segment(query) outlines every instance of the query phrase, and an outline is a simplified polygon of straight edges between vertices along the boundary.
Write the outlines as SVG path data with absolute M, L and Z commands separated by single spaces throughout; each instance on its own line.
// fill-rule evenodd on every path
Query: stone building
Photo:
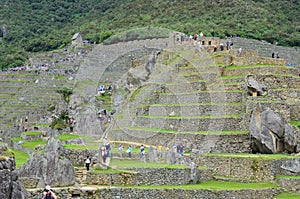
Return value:
M 79 33 L 75 33 L 72 38 L 72 45 L 76 46 L 80 46 L 83 45 L 83 39 L 81 34 Z

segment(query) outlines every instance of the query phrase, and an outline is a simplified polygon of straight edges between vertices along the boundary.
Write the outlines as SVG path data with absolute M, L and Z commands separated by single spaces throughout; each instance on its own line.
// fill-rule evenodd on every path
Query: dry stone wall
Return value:
M 87 198 L 116 199 L 124 198 L 133 199 L 139 198 L 148 199 L 154 199 L 152 198 L 163 199 L 169 198 L 178 199 L 186 198 L 193 199 L 218 199 L 237 198 L 241 198 L 253 199 L 257 199 L 274 198 L 274 196 L 279 194 L 281 190 L 279 188 L 265 189 L 254 189 L 232 190 L 215 190 L 193 189 L 195 190 L 187 189 L 170 188 L 168 189 L 153 189 L 131 188 L 126 188 L 113 187 L 109 188 L 94 188 L 84 189 L 68 188 L 59 190 L 54 188 L 54 192 L 55 192 L 59 198 L 69 199 L 76 198 Z M 40 197 L 41 190 L 29 190 L 29 195 L 28 199 L 35 199 Z

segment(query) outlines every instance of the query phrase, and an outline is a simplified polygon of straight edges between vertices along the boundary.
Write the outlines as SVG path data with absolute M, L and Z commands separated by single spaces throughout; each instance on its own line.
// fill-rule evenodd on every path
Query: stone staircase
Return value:
M 86 186 L 87 184 L 87 180 L 88 170 L 87 172 L 86 168 L 75 168 L 76 174 L 76 184 L 77 182 L 79 186 Z

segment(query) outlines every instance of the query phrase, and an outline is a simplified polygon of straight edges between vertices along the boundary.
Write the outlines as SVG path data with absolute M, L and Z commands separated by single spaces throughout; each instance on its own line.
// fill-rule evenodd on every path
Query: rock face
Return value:
M 287 161 L 280 167 L 283 168 L 285 170 L 295 173 L 300 173 L 300 159 L 298 158 L 294 158 L 292 159 Z
M 6 145 L 0 143 L 0 198 L 7 199 L 14 199 L 16 198 L 23 199 L 27 198 L 27 192 L 26 190 L 23 186 L 18 179 L 18 173 L 17 173 L 15 161 L 12 153 L 10 154 L 8 149 Z
M 288 124 L 278 115 L 269 109 L 261 112 L 261 108 L 258 106 L 254 108 L 251 118 L 250 125 L 250 133 L 253 139 L 252 148 L 253 152 L 264 153 L 269 153 L 288 152 L 290 153 L 297 152 L 297 145 L 299 141 L 297 138 L 297 134 L 299 134 L 298 130 L 289 124 Z
M 267 94 L 267 87 L 265 85 L 261 84 L 254 79 L 253 76 L 248 76 L 247 79 L 247 83 L 248 93 L 252 96 L 255 91 L 259 97 L 260 96 Z
M 35 178 L 39 178 L 39 182 L 37 183 L 37 187 L 43 187 L 48 184 L 53 187 L 58 186 L 67 186 L 74 185 L 75 181 L 75 171 L 71 163 L 71 161 L 63 157 L 64 149 L 60 142 L 54 139 L 50 139 L 48 143 L 45 148 L 45 153 L 36 155 L 29 159 L 28 162 L 23 165 L 20 170 L 20 177 Z

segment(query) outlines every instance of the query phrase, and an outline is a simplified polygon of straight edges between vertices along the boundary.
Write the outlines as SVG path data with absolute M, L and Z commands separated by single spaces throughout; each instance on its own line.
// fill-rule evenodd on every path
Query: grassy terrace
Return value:
M 165 163 L 145 162 L 147 163 L 145 163 L 139 160 L 118 159 L 117 159 L 111 159 L 111 161 L 110 166 L 114 166 L 118 169 L 122 169 L 139 168 L 169 168 L 182 169 L 189 168 L 188 166 L 182 165 L 173 165 Z
M 299 179 L 300 181 L 300 176 L 284 176 L 280 175 L 275 177 L 278 179 Z
M 224 115 L 207 115 L 191 116 L 154 116 L 150 115 L 152 116 L 144 115 L 139 117 L 146 118 L 150 118 L 157 119 L 155 118 L 170 119 L 213 119 L 230 118 L 240 118 L 241 116 L 241 114 L 228 114 Z
M 238 154 L 226 153 L 209 153 L 204 155 L 213 157 L 236 158 L 249 158 L 257 160 L 275 160 L 286 159 L 290 159 L 295 158 L 300 156 L 284 154 L 248 154 L 242 153 Z
M 23 132 L 20 134 L 31 136 L 37 135 L 41 135 L 42 133 L 43 132 L 33 131 L 25 131 L 27 132 Z
M 135 126 L 130 126 L 132 127 L 124 127 L 124 129 L 133 130 L 147 131 L 152 132 L 161 133 L 165 133 L 182 134 L 192 134 L 209 135 L 232 135 L 243 134 L 247 134 L 250 132 L 246 130 L 233 130 L 215 131 L 209 131 L 191 132 L 180 132 L 166 129 L 150 128 L 139 127 Z
M 278 195 L 277 194 L 276 199 L 299 199 L 300 198 L 300 194 L 296 193 L 282 193 Z
M 241 93 L 244 91 L 238 90 L 229 90 L 231 91 L 223 90 L 207 90 L 205 91 L 198 91 L 192 92 L 180 93 L 176 93 L 176 95 L 181 95 L 194 94 L 209 93 Z M 161 93 L 161 95 L 167 95 L 171 94 L 174 95 L 173 91 L 172 93 L 168 92 L 164 92 L 166 93 Z
M 150 106 L 155 106 L 160 107 L 160 106 L 164 107 L 181 106 L 207 106 L 212 105 L 212 106 L 216 105 L 220 105 L 235 106 L 241 106 L 244 104 L 241 102 L 205 102 L 203 103 L 188 103 L 184 104 L 186 103 L 178 104 L 153 104 Z
M 21 146 L 25 148 L 32 149 L 34 149 L 39 145 L 45 146 L 47 142 L 48 141 L 44 141 L 41 139 L 34 139 L 36 140 L 27 141 L 22 143 Z
M 266 189 L 277 188 L 277 186 L 273 184 L 269 183 L 243 183 L 233 182 L 211 181 L 207 181 L 202 183 L 197 184 L 181 185 L 169 185 L 151 186 L 147 185 L 135 186 L 130 186 L 130 188 L 150 189 L 178 189 L 195 190 L 199 189 L 212 190 L 233 190 L 252 189 Z
M 20 168 L 26 161 L 27 163 L 27 161 L 29 157 L 29 155 L 23 151 L 15 150 L 17 149 L 12 149 L 13 152 L 15 156 L 15 159 L 17 168 Z
M 280 68 L 286 68 L 286 66 L 270 65 L 243 65 L 241 66 L 233 65 L 231 66 L 227 66 L 226 65 L 225 70 L 232 70 L 242 68 L 255 68 L 268 67 L 272 67 L 277 68 L 275 67 Z

